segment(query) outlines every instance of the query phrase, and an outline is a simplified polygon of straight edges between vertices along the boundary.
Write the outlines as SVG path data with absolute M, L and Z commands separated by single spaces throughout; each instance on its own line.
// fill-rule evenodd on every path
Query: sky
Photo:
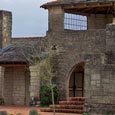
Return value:
M 15 37 L 28 37 L 45 36 L 46 34 L 46 32 L 48 28 L 48 14 L 47 10 L 46 10 L 42 8 L 39 7 L 44 3 L 52 1 L 50 0 L 0 0 L 0 10 L 7 10 L 12 12 L 12 36 Z

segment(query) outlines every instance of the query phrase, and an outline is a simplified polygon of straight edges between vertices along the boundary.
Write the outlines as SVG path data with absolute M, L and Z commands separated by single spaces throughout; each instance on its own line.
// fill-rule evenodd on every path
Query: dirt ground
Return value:
M 16 115 L 17 113 L 21 113 L 21 115 L 29 115 L 29 111 L 32 109 L 37 109 L 39 114 L 42 115 L 53 115 L 53 113 L 47 112 L 40 112 L 39 108 L 33 107 L 24 107 L 20 106 L 22 107 L 17 106 L 19 107 L 13 106 L 0 106 L 0 111 L 7 111 L 7 113 Z M 56 115 L 79 115 L 81 114 L 77 114 L 65 113 L 56 113 Z

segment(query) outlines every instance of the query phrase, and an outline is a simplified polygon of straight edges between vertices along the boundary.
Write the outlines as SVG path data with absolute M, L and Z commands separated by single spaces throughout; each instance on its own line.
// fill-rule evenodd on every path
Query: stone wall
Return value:
M 115 86 L 114 80 L 115 72 L 115 64 L 114 51 L 115 47 L 114 43 L 115 33 L 115 25 L 111 24 L 107 25 L 106 29 L 95 30 L 81 31 L 63 31 L 49 32 L 48 34 L 48 38 L 50 42 L 50 47 L 54 46 L 55 44 L 56 50 L 54 50 L 55 54 L 54 58 L 56 61 L 55 67 L 57 72 L 57 74 L 55 78 L 56 83 L 60 91 L 61 95 L 61 99 L 66 99 L 68 96 L 68 94 L 70 74 L 72 70 L 75 65 L 81 62 L 85 62 L 85 68 L 84 66 L 85 71 L 84 78 L 84 95 L 86 98 L 86 111 L 91 113 L 94 114 L 105 114 L 109 112 L 114 112 L 114 108 L 115 106 L 114 102 L 115 90 L 114 92 Z M 112 55 L 113 57 L 110 56 Z
M 0 66 L 0 98 L 4 98 L 4 69 L 5 71 L 4 67 Z
M 35 66 L 31 66 L 29 67 L 30 71 L 30 77 L 31 75 L 30 80 L 30 96 L 33 97 L 38 97 L 40 100 L 40 92 L 39 94 L 40 86 L 40 81 L 39 74 L 38 67 L 36 64 Z
M 50 32 L 57 31 L 64 31 L 64 15 L 65 11 L 67 14 L 67 10 L 63 11 L 65 10 L 60 6 L 56 6 L 58 7 L 52 7 L 48 9 L 48 26 L 49 24 L 48 28 L 49 26 L 48 30 L 49 32 L 52 31 Z M 113 21 L 113 15 L 109 14 L 84 14 L 84 16 L 87 16 L 87 23 L 88 29 L 104 29 L 106 28 L 106 24 L 112 23 Z M 72 12 L 70 9 L 70 12 L 69 11 L 68 9 L 68 11 L 69 13 L 72 13 Z M 74 26 L 71 22 L 71 25 L 68 26 Z M 71 21 L 72 20 L 67 21 L 70 23 Z M 73 14 L 75 14 L 75 10 L 73 13 Z M 70 19 L 72 18 L 71 16 Z M 77 16 L 77 13 L 76 14 Z
M 5 11 L 0 11 L 0 48 L 2 48 L 6 47 L 10 44 L 11 40 L 11 38 L 12 32 L 11 34 L 12 30 L 12 16 L 11 12 Z
M 30 79 L 29 81 L 29 76 L 25 76 L 27 75 L 24 67 L 23 66 L 21 67 L 7 67 L 5 68 L 4 81 L 4 94 L 5 104 L 8 105 L 24 105 L 28 103 L 29 103 L 30 96 L 28 92 L 29 92 L 29 85 Z
M 56 31 L 60 30 L 60 31 L 64 30 L 64 10 L 60 7 L 56 7 L 49 9 L 49 13 L 48 17 L 49 15 L 48 20 L 48 26 L 49 24 L 48 28 L 49 26 L 48 31 Z
M 57 64 L 55 65 L 57 69 L 56 83 L 57 83 L 59 88 L 62 95 L 62 98 L 67 98 L 68 96 L 68 90 L 69 76 L 70 78 L 69 74 L 72 68 L 77 64 L 81 62 L 85 61 L 84 58 L 84 54 L 87 53 L 96 54 L 94 53 L 99 53 L 103 54 L 104 53 L 106 49 L 105 45 L 106 45 L 105 39 L 106 35 L 106 31 L 104 30 L 92 30 L 88 31 L 65 31 L 63 32 L 61 31 L 49 33 L 48 38 L 51 44 L 50 45 L 51 48 L 54 44 L 56 46 L 57 50 L 55 50 L 55 54 L 56 56 L 54 57 L 57 62 Z
M 85 72 L 85 80 L 84 84 L 85 92 L 84 92 L 86 99 L 86 111 L 92 113 L 99 114 L 107 114 L 109 112 L 115 112 L 114 108 L 115 106 L 115 98 L 114 100 L 115 92 L 115 76 L 115 64 L 111 64 L 103 63 L 103 58 L 102 60 L 103 55 L 97 54 L 94 55 L 88 54 L 86 56 L 85 54 L 86 59 Z
M 108 14 L 104 15 L 106 14 L 90 14 L 88 17 L 88 29 L 105 29 L 106 28 L 106 24 L 112 23 L 113 19 L 113 15 L 108 15 L 110 14 L 106 15 Z

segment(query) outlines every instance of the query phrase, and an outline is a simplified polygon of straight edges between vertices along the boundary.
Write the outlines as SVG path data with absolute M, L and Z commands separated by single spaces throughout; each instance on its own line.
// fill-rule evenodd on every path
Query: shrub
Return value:
M 6 111 L 0 111 L 0 115 L 8 115 Z
M 10 115 L 22 115 L 22 113 L 16 113 L 14 114 L 7 114 Z
M 37 110 L 34 109 L 29 111 L 29 115 L 39 115 Z
M 81 115 L 92 115 L 89 113 L 84 113 Z
M 41 102 L 42 105 L 47 105 L 48 107 L 48 105 L 52 104 L 52 96 L 51 89 L 51 85 L 42 85 L 40 90 Z M 56 86 L 53 86 L 54 100 L 55 105 L 57 102 L 58 104 L 59 98 L 59 92 Z

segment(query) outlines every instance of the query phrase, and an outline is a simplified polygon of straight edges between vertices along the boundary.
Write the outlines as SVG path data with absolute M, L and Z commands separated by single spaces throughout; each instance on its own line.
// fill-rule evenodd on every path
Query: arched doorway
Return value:
M 74 67 L 72 72 L 71 73 L 69 83 L 69 97 L 83 97 L 84 85 L 84 63 L 82 62 L 78 64 Z

